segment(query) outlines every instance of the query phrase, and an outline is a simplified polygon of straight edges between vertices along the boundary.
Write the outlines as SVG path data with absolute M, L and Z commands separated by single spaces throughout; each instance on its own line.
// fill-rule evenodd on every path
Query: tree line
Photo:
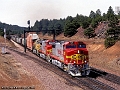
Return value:
M 80 26 L 85 29 L 84 34 L 90 38 L 91 37 L 95 35 L 93 35 L 94 33 L 94 29 L 98 26 L 99 22 L 105 21 L 109 21 L 108 17 L 109 18 L 110 18 L 109 15 L 110 17 L 109 12 L 109 10 L 111 10 L 110 12 L 113 12 L 111 14 L 113 13 L 119 20 L 120 18 L 120 13 L 117 14 L 119 15 L 115 15 L 113 10 L 111 6 L 110 6 L 107 12 L 108 13 L 104 13 L 102 14 L 99 8 L 98 10 L 97 8 L 96 12 L 92 11 L 91 11 L 89 16 L 85 16 L 81 14 L 79 15 L 78 13 L 75 17 L 69 16 L 67 18 L 61 19 L 52 19 L 54 20 L 43 19 L 39 21 L 37 20 L 34 25 L 31 29 L 33 30 L 37 30 L 43 32 L 43 34 L 48 33 L 52 33 L 52 30 L 55 30 L 59 31 L 58 34 L 62 32 L 64 32 L 65 37 L 66 36 L 70 36 L 74 35 L 77 31 L 76 29 L 80 27 Z
M 92 38 L 96 36 L 95 32 L 95 28 L 97 27 L 100 22 L 104 22 L 104 21 L 108 22 L 109 26 L 109 29 L 107 30 L 105 36 L 106 34 L 105 41 L 105 47 L 107 48 L 115 44 L 115 42 L 119 40 L 120 32 L 120 26 L 118 25 L 119 23 L 120 16 L 120 12 L 116 14 L 115 13 L 112 8 L 111 5 L 108 9 L 107 13 L 104 13 L 102 14 L 100 9 L 97 9 L 96 12 L 92 11 L 90 12 L 89 16 L 85 16 L 81 14 L 79 15 L 78 13 L 75 17 L 69 16 L 67 18 L 61 19 L 57 20 L 59 19 L 47 20 L 49 19 L 43 19 L 39 21 L 37 20 L 32 28 L 33 30 L 37 30 L 43 33 L 43 34 L 47 33 L 51 34 L 53 33 L 52 30 L 57 30 L 57 35 L 63 32 L 64 34 L 64 36 L 69 37 L 74 36 L 72 35 L 76 34 L 78 28 L 80 27 L 84 28 L 84 35 L 88 37 L 88 38 Z
M 4 27 L 6 29 L 6 33 L 8 40 L 10 37 L 10 35 L 15 35 L 15 34 L 19 36 L 22 36 L 20 35 L 24 33 L 22 32 L 28 28 L 24 27 L 21 27 L 17 25 L 13 25 L 0 22 L 0 36 L 4 36 Z
M 53 31 L 56 30 L 57 32 L 56 33 L 57 35 L 63 32 L 64 28 L 65 19 L 61 19 L 57 20 L 57 19 L 50 20 L 46 19 L 43 19 L 39 21 L 37 19 L 33 27 L 31 27 L 31 30 L 39 31 L 43 33 L 44 34 L 48 33 L 49 34 L 53 34 Z
M 107 21 L 109 25 L 109 29 L 107 30 L 105 36 L 106 34 L 105 41 L 105 47 L 108 48 L 108 47 L 113 45 L 120 39 L 119 35 L 120 37 L 120 28 L 119 24 L 118 26 L 120 17 L 120 13 L 119 11 L 116 15 L 114 12 L 111 6 L 108 9 L 107 13 L 104 13 L 102 14 L 100 9 L 97 9 L 96 12 L 92 11 L 91 10 L 89 16 L 87 16 L 80 14 L 81 15 L 77 14 L 75 17 L 69 16 L 63 19 L 62 18 L 58 19 L 49 20 L 47 19 L 43 19 L 39 21 L 37 19 L 36 21 L 34 25 L 34 26 L 31 27 L 31 30 L 36 31 L 42 32 L 43 34 L 43 35 L 47 33 L 50 35 L 54 33 L 54 30 L 56 30 L 56 35 L 59 35 L 60 33 L 64 33 L 64 36 L 69 37 L 70 37 L 76 34 L 77 33 L 77 29 L 80 27 L 84 28 L 84 35 L 88 37 L 88 38 L 92 38 L 96 36 L 95 32 L 95 28 L 97 27 L 100 22 Z M 0 34 L 2 35 L 3 33 L 1 31 L 3 31 L 3 28 L 6 28 L 9 35 L 10 33 L 13 34 L 19 34 L 19 35 L 23 33 L 23 30 L 26 30 L 27 28 L 16 26 L 18 25 L 9 25 L 5 23 L 1 23 L 0 21 Z
M 120 40 L 120 24 L 119 26 L 120 20 L 119 22 L 120 17 L 120 13 L 119 11 L 118 15 L 115 15 L 114 11 L 113 11 L 112 7 L 109 7 L 107 14 L 107 19 L 109 22 L 108 27 L 109 25 L 109 28 L 106 33 L 105 43 L 105 47 L 108 48 L 112 46 L 119 40 Z

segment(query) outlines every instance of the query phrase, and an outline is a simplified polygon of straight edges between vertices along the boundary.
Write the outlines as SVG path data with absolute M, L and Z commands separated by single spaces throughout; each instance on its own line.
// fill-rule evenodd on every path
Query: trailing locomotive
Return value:
M 49 40 L 42 40 L 38 38 L 37 34 L 29 34 L 26 39 L 26 44 L 28 49 L 29 48 L 34 53 L 43 58 L 49 62 L 57 66 L 67 72 L 73 76 L 84 76 L 89 75 L 90 72 L 89 63 L 88 50 L 86 48 L 86 44 L 80 41 L 65 41 Z M 18 40 L 22 42 L 24 41 Z

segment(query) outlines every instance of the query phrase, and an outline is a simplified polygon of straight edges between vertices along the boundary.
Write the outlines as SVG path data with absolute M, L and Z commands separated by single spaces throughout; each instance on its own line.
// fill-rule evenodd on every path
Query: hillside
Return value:
M 13 25 L 5 23 L 2 23 L 0 20 L 0 28 L 4 29 L 5 28 L 7 30 L 18 31 L 18 30 L 22 31 L 26 29 L 26 27 L 22 27 L 17 25 Z
M 120 51 L 119 46 L 120 48 L 120 42 L 118 42 L 113 46 L 107 49 L 105 49 L 104 44 L 104 40 L 100 40 L 99 39 L 95 40 L 90 40 L 92 41 L 87 43 L 87 47 L 89 51 L 89 53 L 90 65 L 101 69 L 106 71 L 111 72 L 115 74 L 120 75 Z
M 73 40 L 80 39 L 78 40 L 83 39 L 85 38 L 84 34 L 84 30 L 86 30 L 81 27 L 80 26 L 77 30 L 77 32 L 74 36 L 70 37 L 65 37 L 63 33 L 59 34 L 61 35 L 56 36 L 56 40 Z M 96 37 L 94 38 L 105 38 L 105 33 L 108 28 L 108 23 L 106 22 L 100 22 L 96 28 L 95 27 L 95 31 Z M 39 36 L 41 38 L 49 39 L 53 39 L 53 38 L 52 34 L 50 37 L 48 34 L 42 35 L 42 33 L 40 33 Z

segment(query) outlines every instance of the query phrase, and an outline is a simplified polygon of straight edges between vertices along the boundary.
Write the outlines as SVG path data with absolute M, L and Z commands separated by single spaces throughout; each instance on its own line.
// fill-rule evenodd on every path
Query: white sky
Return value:
M 15 25 L 24 26 L 28 27 L 27 22 L 29 20 L 31 21 L 31 25 L 33 26 L 36 20 L 47 19 L 55 19 L 66 18 L 68 16 L 72 16 L 74 17 L 78 14 L 76 13 L 89 16 L 91 10 L 93 10 L 95 13 L 97 9 L 100 9 L 102 13 L 107 13 L 109 6 L 112 6 L 113 10 L 115 10 L 115 6 L 120 6 L 120 1 L 118 0 L 0 0 L 0 21 L 5 23 Z

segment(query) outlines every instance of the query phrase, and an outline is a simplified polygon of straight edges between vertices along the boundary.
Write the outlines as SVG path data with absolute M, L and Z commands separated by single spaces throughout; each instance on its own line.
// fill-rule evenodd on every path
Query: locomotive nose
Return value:
M 87 63 L 88 59 L 88 56 L 86 51 L 79 49 L 74 49 L 70 50 L 66 55 L 66 59 L 67 58 L 69 62 L 70 60 L 70 63 L 78 64 L 82 64 Z
M 83 64 L 88 62 L 88 52 L 87 51 L 78 49 L 77 51 L 76 49 L 76 53 L 74 53 L 73 57 L 76 58 L 77 64 Z

